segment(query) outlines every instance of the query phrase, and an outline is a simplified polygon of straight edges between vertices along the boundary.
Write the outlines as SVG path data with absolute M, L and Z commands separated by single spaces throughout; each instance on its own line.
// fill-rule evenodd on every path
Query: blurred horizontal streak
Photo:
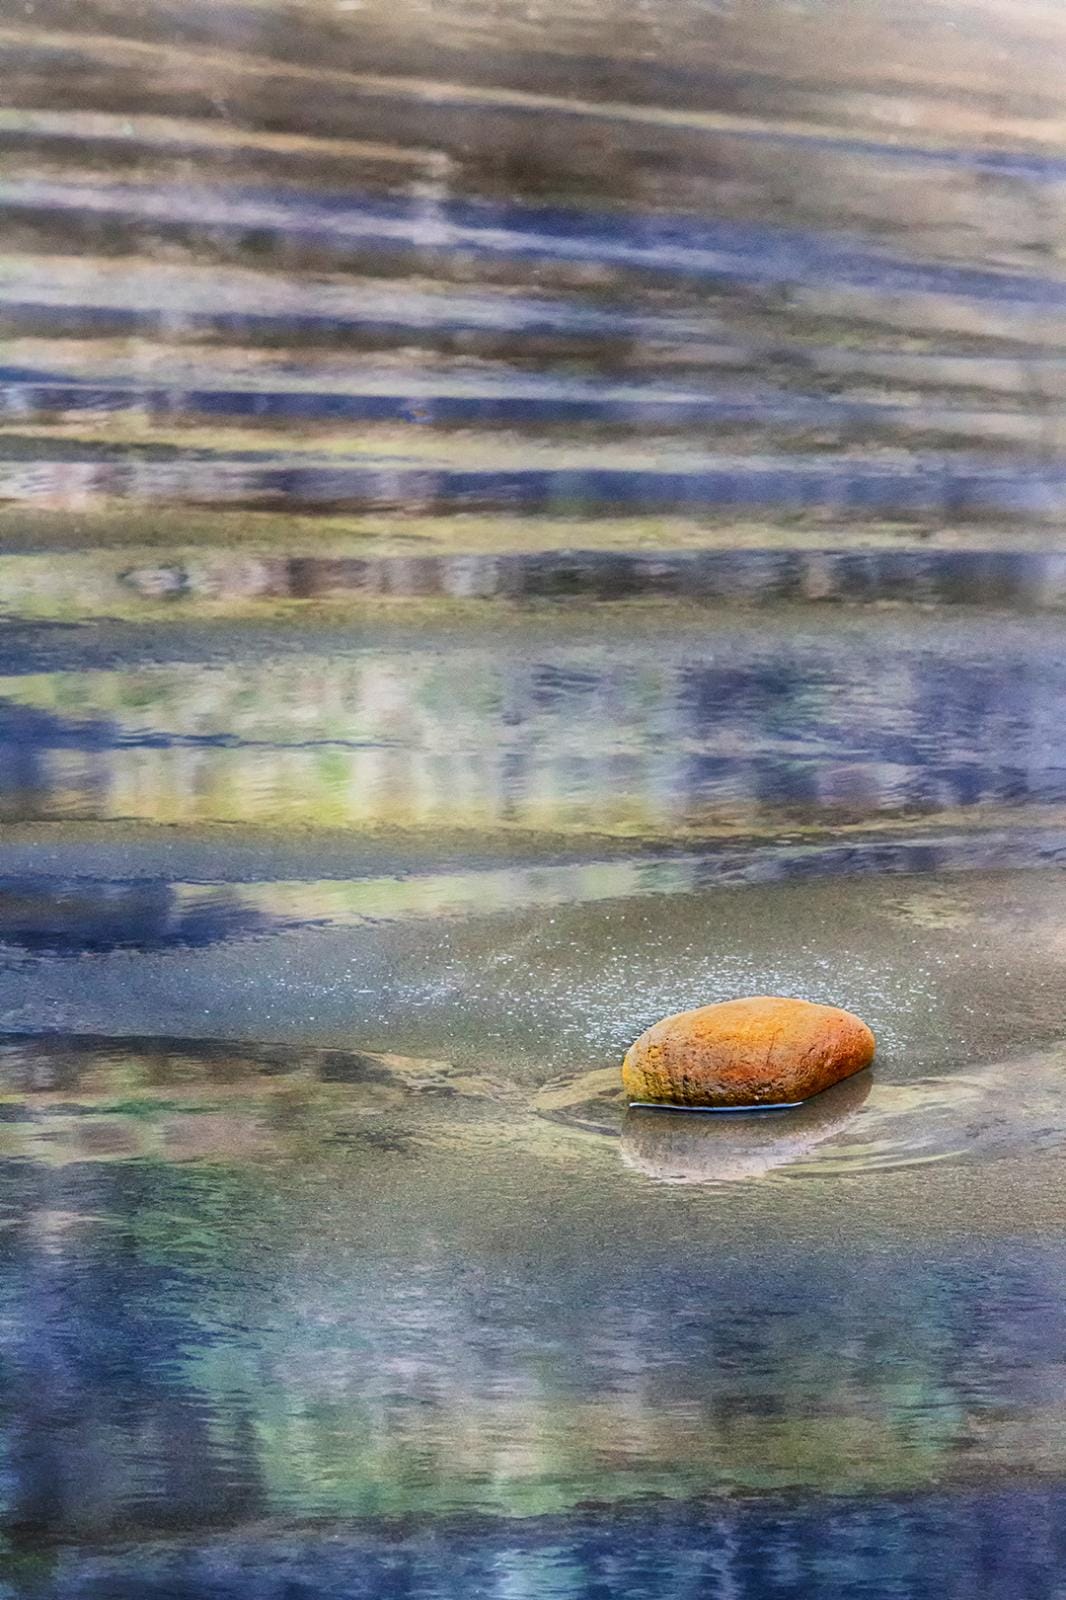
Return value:
M 498 510 L 581 516 L 608 510 L 630 514 L 722 508 L 826 508 L 840 513 L 921 514 L 944 517 L 1058 517 L 1066 508 L 1066 464 L 989 463 L 979 458 L 911 457 L 895 463 L 857 458 L 709 458 L 688 470 L 662 471 L 590 466 L 551 468 L 447 468 L 401 461 L 356 466 L 255 460 L 254 450 L 229 459 L 145 453 L 126 447 L 110 450 L 77 444 L 71 449 L 32 450 L 28 458 L 13 459 L 9 440 L 6 452 L 0 445 L 0 499 L 76 509 L 89 503 L 128 499 L 169 504 L 408 512 Z
M 941 433 L 963 438 L 1045 443 L 1050 427 L 1066 433 L 1066 409 L 1049 418 L 1034 418 L 1021 412 L 951 405 L 908 405 L 768 389 L 703 392 L 579 380 L 541 379 L 518 372 L 487 378 L 456 376 L 449 385 L 446 373 L 435 384 L 416 372 L 387 375 L 376 385 L 371 373 L 356 393 L 326 388 L 322 382 L 289 389 L 268 388 L 263 382 L 236 387 L 184 388 L 174 385 L 113 385 L 0 366 L 0 422 L 26 423 L 39 418 L 132 414 L 143 420 L 200 418 L 328 425 L 347 421 L 420 424 L 424 427 L 565 425 L 576 422 L 685 431 L 706 424 L 782 425 L 806 429 L 853 426 L 916 433 Z
M 668 106 L 629 105 L 415 80 L 360 77 L 355 82 L 363 93 L 414 99 L 421 104 L 454 104 L 470 111 L 505 109 L 540 116 L 591 118 L 690 131 L 711 136 L 783 144 L 842 156 L 908 164 L 958 167 L 995 175 L 1051 182 L 1066 182 L 1066 158 L 1032 149 L 865 139 L 825 126 L 783 121 L 770 124 L 757 118 Z M 0 106 L 0 143 L 13 147 L 33 141 L 93 145 L 189 150 L 259 149 L 283 155 L 332 155 L 418 164 L 433 158 L 433 151 L 333 136 L 231 128 L 216 120 L 136 112 L 134 117 L 112 112 Z
M 0 28 L 0 42 L 15 52 L 54 54 L 65 64 L 78 57 L 135 72 L 139 64 L 159 62 L 169 71 L 178 70 L 194 85 L 197 71 L 257 79 L 305 79 L 342 85 L 358 92 L 408 98 L 418 103 L 451 103 L 467 108 L 481 104 L 565 117 L 592 116 L 621 121 L 662 123 L 716 133 L 756 133 L 817 140 L 831 138 L 837 131 L 830 122 L 821 126 L 807 118 L 784 119 L 772 130 L 755 117 L 696 105 L 628 103 L 603 96 L 565 95 L 489 82 L 463 82 L 405 74 L 358 71 L 349 66 L 337 66 L 326 60 L 271 59 L 269 55 L 238 49 L 218 49 L 205 42 L 183 42 L 171 32 L 157 39 L 30 26 Z M 658 78 L 696 99 L 709 81 L 691 70 L 687 81 L 670 60 L 627 62 L 623 48 L 619 55 L 605 54 L 601 59 L 576 57 L 580 74 L 590 88 L 628 69 L 640 87 L 640 68 L 652 84 Z M 548 80 L 566 70 L 566 48 L 530 53 L 509 37 L 508 19 L 500 16 L 487 57 L 490 63 L 510 53 L 512 70 Z M 999 110 L 999 120 L 1015 138 L 1032 140 L 1041 130 L 1043 119 L 1031 113 L 1028 119 Z M 262 29 L 261 43 L 272 44 L 269 22 L 280 8 L 265 6 L 249 13 L 253 41 L 258 21 Z M 926 82 L 909 86 L 919 94 L 939 90 L 941 97 L 951 90 L 950 72 L 943 69 L 939 81 L 932 72 Z M 979 129 L 965 115 L 965 90 L 961 88 L 953 109 L 956 123 L 974 135 Z M 942 150 L 938 142 L 902 146 L 904 154 L 937 155 Z M 821 88 L 851 76 L 855 68 L 845 58 Z M 869 141 L 877 154 L 893 153 L 900 147 L 896 140 Z M 444 65 L 462 55 L 449 49 L 450 40 L 437 52 Z M 1013 155 L 1021 164 L 1034 159 L 1032 150 L 1002 153 L 1008 160 Z M 712 89 L 728 82 L 729 68 L 709 80 Z M 973 153 L 977 161 L 1002 154 L 978 149 Z M 1003 13 L 991 20 L 997 31 L 1003 33 Z M 183 14 L 187 35 L 193 14 L 187 8 Z M 477 58 L 467 55 L 463 64 L 477 69 Z M 790 87 L 786 57 L 781 83 Z M 612 40 L 597 40 L 610 51 Z M 831 64 L 825 61 L 818 63 L 830 74 Z M 225 39 L 225 20 L 218 32 Z M 773 74 L 764 73 L 768 88 Z M 707 29 L 707 40 L 713 39 L 713 30 Z M 788 30 L 782 27 L 782 43 Z M 352 52 L 346 41 L 345 55 Z M 752 78 L 750 64 L 745 75 Z
M 769 225 L 659 215 L 597 214 L 441 198 L 378 199 L 345 192 L 296 197 L 289 192 L 191 183 L 164 189 L 132 184 L 0 179 L 0 207 L 14 217 L 63 217 L 69 226 L 99 218 L 121 225 L 150 224 L 161 236 L 180 228 L 200 229 L 206 246 L 215 238 L 263 229 L 270 236 L 328 249 L 455 251 L 475 256 L 586 263 L 675 276 L 680 282 L 737 278 L 756 283 L 791 283 L 821 287 L 831 284 L 883 294 L 945 294 L 969 299 L 1062 309 L 1066 304 L 1066 278 L 905 260 L 852 239 Z

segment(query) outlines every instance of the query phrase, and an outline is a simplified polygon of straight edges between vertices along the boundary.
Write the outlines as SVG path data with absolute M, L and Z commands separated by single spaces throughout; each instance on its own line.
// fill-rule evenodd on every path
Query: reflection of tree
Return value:
M 111 742 L 108 728 L 96 726 L 73 728 L 60 713 L 32 704 L 19 704 L 17 700 L 0 700 L 0 819 L 18 819 L 27 807 L 38 805 L 51 789 L 47 752 L 77 749 L 83 760 L 83 786 L 86 797 L 93 796 L 98 804 L 108 786 L 107 761 L 98 759 L 98 752 L 107 749 Z
M 247 902 L 239 893 L 220 888 L 194 897 L 182 897 L 170 883 L 157 879 L 129 882 L 74 880 L 69 883 L 8 879 L 0 890 L 0 944 L 25 950 L 66 954 L 123 949 L 147 950 L 179 946 L 198 947 L 279 927 L 284 921 Z
M 399 1174 L 388 1151 L 325 1167 L 322 1140 L 308 1146 L 308 1188 L 292 1164 L 171 1167 L 151 1160 L 49 1168 L 25 1161 L 0 1167 L 0 1204 L 17 1222 L 1 1234 L 0 1313 L 7 1405 L 3 1445 L 9 1530 L 28 1546 L 125 1526 L 155 1531 L 274 1515 L 350 1518 L 450 1515 L 463 1508 L 545 1514 L 586 1501 L 741 1490 L 922 1488 L 974 1470 L 975 1459 L 1025 1464 L 1026 1419 L 1042 1409 L 1045 1438 L 1058 1437 L 1057 1369 L 1064 1319 L 1052 1261 L 1023 1253 L 1007 1271 L 978 1256 L 950 1264 L 847 1260 L 816 1252 L 789 1264 L 774 1250 L 737 1262 L 634 1256 L 623 1269 L 601 1260 L 571 1272 L 510 1271 L 509 1257 L 459 1246 L 436 1216 L 411 1230 L 389 1197 Z M 344 1231 L 323 1226 L 323 1181 L 336 1193 Z M 1018 1348 L 1018 1306 L 1040 1307 Z M 403 1183 L 420 1183 L 419 1166 L 404 1165 Z
M 266 660 L 253 684 L 243 666 L 174 665 L 6 680 L 11 814 L 131 815 L 163 820 L 296 818 L 342 823 L 664 827 L 710 820 L 751 827 L 776 816 L 830 820 L 1023 800 L 1058 801 L 1065 785 L 1054 734 L 1063 675 L 1057 660 L 1018 652 L 998 660 L 945 649 L 857 649 L 853 640 L 828 637 L 816 652 L 801 644 L 688 649 L 619 646 L 608 653 L 573 646 L 512 656 L 479 647 L 419 655 L 384 651 L 365 656 Z
M 220 1417 L 181 1373 L 197 1346 L 218 1336 L 219 1298 L 207 1236 L 193 1229 L 161 1248 L 159 1225 L 169 1209 L 187 1204 L 180 1173 L 133 1164 L 98 1167 L 73 1182 L 65 1173 L 34 1167 L 32 1189 L 20 1202 L 21 1224 L 2 1236 L 5 1368 L 8 1392 L 19 1397 L 9 1411 L 5 1455 L 12 1488 L 6 1522 L 10 1536 L 29 1543 L 88 1527 L 97 1532 L 122 1515 L 160 1527 L 180 1525 L 190 1515 L 207 1524 L 246 1515 L 260 1503 L 249 1417 L 239 1397 L 230 1396 Z M 218 1226 L 218 1207 L 241 1199 L 217 1177 L 199 1184 L 195 1203 L 200 1228 Z M 103 1214 L 110 1220 L 99 1233 L 79 1222 L 77 1212 Z

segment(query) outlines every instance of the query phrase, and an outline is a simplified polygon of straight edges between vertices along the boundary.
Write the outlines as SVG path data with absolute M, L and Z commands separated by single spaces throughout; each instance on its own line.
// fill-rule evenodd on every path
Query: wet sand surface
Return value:
M 1066 542 L 1063 13 L 1050 3 L 545 3 L 34 1 L 0 16 L 0 1426 L 1 1600 L 684 1600 L 1054 1600 L 1066 1554 L 1065 1175 Z M 722 1117 L 627 1110 L 616 1071 L 626 1045 L 659 1015 L 744 992 L 796 993 L 856 1009 L 879 1036 L 875 1066 L 792 1114 Z

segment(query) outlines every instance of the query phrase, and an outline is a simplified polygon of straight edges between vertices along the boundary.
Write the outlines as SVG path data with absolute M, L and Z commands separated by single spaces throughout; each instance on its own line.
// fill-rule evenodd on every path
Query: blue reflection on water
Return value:
M 192 186 L 163 196 L 132 185 L 10 181 L 0 184 L 0 200 L 9 214 L 106 216 L 118 225 L 148 221 L 161 237 L 193 226 L 213 235 L 245 237 L 251 227 L 265 228 L 273 238 L 336 249 L 424 250 L 550 261 L 603 261 L 617 267 L 665 273 L 675 280 L 736 279 L 751 283 L 833 284 L 888 294 L 959 295 L 974 300 L 1054 307 L 1066 305 L 1066 285 L 1054 277 L 908 260 L 864 245 L 859 237 L 730 220 L 527 206 L 483 200 L 435 200 L 433 214 L 442 231 L 439 238 L 427 237 L 425 200 L 363 196 L 349 192 L 296 195 L 292 191 L 230 186 L 220 200 L 212 189 Z
M 390 1230 L 388 1201 L 370 1198 L 397 1158 L 387 1140 L 322 1169 L 294 1184 L 292 1168 L 175 1167 L 141 1159 L 71 1164 L 0 1161 L 0 1297 L 5 1403 L 0 1449 L 6 1593 L 38 1597 L 376 1595 L 453 1598 L 498 1589 L 536 1597 L 691 1596 L 1052 1595 L 1063 1552 L 1063 1492 L 1029 1476 L 1060 1469 L 1066 1436 L 1059 1371 L 1065 1320 L 1062 1248 L 1016 1244 L 1008 1264 L 996 1249 L 879 1253 L 806 1244 L 799 1260 L 775 1241 L 713 1251 L 714 1219 L 692 1211 L 689 1260 L 647 1238 L 629 1253 L 551 1246 L 544 1262 L 511 1237 L 503 1264 L 460 1242 L 450 1204 L 419 1221 L 408 1199 Z M 541 1461 L 570 1509 L 537 1512 L 530 1462 Z M 167 1051 L 127 1040 L 158 1077 Z M 501 1521 L 508 1495 L 533 1491 L 534 1505 Z M 86 1088 L 69 1072 L 53 1083 L 74 1099 Z M 264 1061 L 267 1079 L 297 1062 Z M 306 1236 L 312 1217 L 330 1234 Z
M 755 624 L 722 630 L 720 618 L 662 645 L 642 637 L 542 642 L 535 621 L 513 629 L 514 649 L 460 640 L 411 652 L 386 641 L 306 652 L 297 668 L 281 638 L 268 635 L 251 683 L 236 657 L 191 643 L 183 657 L 144 659 L 131 636 L 117 645 L 104 669 L 77 673 L 78 638 L 63 637 L 46 672 L 47 644 L 0 680 L 0 814 L 12 821 L 54 817 L 236 820 L 264 822 L 290 817 L 368 822 L 475 820 L 483 827 L 532 820 L 541 828 L 601 828 L 617 814 L 637 820 L 648 833 L 727 823 L 752 831 L 791 820 L 830 826 L 843 820 L 932 816 L 961 808 L 1060 804 L 1066 794 L 1066 769 L 1056 728 L 1066 669 L 1061 626 L 1047 619 L 1038 631 L 969 618 L 951 639 L 898 622 L 768 633 Z M 464 578 L 504 589 L 609 596 L 700 583 L 777 584 L 779 594 L 802 576 L 800 555 L 738 553 L 662 562 L 659 558 L 470 558 Z M 380 573 L 372 562 L 312 557 L 266 561 L 251 576 L 270 594 L 297 588 L 309 597 L 371 590 Z M 132 568 L 121 580 L 147 594 L 183 592 L 212 581 L 193 565 Z M 863 552 L 839 560 L 837 582 L 893 587 L 893 553 Z M 417 557 L 393 561 L 396 580 L 418 593 L 447 576 L 442 563 Z M 949 557 L 930 557 L 927 593 L 957 580 Z M 980 579 L 996 587 L 1012 562 L 989 556 Z M 223 556 L 216 583 L 227 582 Z
M 501 1540 L 482 1529 L 366 1540 L 335 1531 L 290 1534 L 251 1544 L 241 1539 L 89 1560 L 59 1556 L 54 1568 L 0 1585 L 0 1594 L 46 1600 L 355 1600 L 363 1596 L 393 1600 L 463 1600 L 471 1594 L 520 1594 L 546 1600 L 726 1600 L 887 1600 L 970 1600 L 975 1593 L 990 1600 L 1052 1600 L 1066 1555 L 1066 1500 L 1059 1490 L 1021 1487 L 877 1502 L 844 1500 L 752 1505 L 667 1506 L 645 1511 L 514 1525 Z

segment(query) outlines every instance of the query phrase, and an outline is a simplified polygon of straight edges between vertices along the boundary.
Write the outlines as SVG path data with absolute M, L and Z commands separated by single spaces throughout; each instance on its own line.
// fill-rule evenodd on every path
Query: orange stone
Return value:
M 669 1016 L 649 1028 L 629 1049 L 622 1066 L 623 1087 L 630 1102 L 716 1107 L 794 1104 L 808 1099 L 869 1065 L 875 1052 L 874 1034 L 857 1016 L 839 1008 L 782 997 L 753 997 L 724 1002 Z

